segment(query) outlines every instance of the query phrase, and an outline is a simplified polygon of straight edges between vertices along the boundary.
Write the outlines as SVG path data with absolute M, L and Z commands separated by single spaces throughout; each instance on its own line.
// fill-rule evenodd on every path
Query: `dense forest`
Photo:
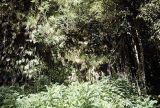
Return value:
M 159 108 L 160 98 L 160 14 L 160 0 L 0 0 L 0 85 L 0 107 L 3 108 Z

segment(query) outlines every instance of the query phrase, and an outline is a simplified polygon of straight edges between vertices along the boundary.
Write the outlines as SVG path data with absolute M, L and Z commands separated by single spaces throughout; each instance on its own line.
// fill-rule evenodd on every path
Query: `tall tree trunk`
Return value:
M 135 61 L 137 66 L 136 75 L 136 80 L 138 81 L 136 81 L 138 89 L 139 89 L 139 94 L 141 94 L 141 90 L 142 91 L 146 93 L 146 88 L 145 79 L 146 81 L 145 77 L 144 64 L 144 56 L 142 44 L 140 36 L 137 30 L 134 30 L 133 35 L 133 49 L 136 61 L 135 59 Z

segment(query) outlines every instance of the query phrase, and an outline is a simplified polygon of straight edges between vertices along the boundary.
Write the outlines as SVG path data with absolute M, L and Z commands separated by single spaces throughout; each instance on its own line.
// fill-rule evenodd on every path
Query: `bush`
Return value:
M 1 108 L 15 108 L 15 102 L 18 96 L 19 96 L 19 92 L 18 91 L 20 90 L 16 89 L 14 88 L 16 87 L 6 87 L 2 86 L 1 88 L 0 86 L 0 104 Z
M 49 87 L 47 85 L 47 92 L 43 92 L 35 94 L 31 94 L 27 96 L 17 98 L 16 103 L 16 107 L 19 108 L 153 108 L 156 101 L 152 100 L 150 100 L 148 96 L 139 96 L 136 92 L 136 90 L 129 86 L 129 85 L 126 81 L 121 79 L 115 80 L 108 78 L 107 78 L 102 79 L 102 80 L 92 84 L 89 82 L 83 83 L 73 82 L 71 85 L 67 86 L 61 85 L 57 85 L 55 84 Z

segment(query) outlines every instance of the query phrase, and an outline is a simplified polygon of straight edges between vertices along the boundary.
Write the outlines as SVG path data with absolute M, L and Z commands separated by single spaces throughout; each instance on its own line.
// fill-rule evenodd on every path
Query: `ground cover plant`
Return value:
M 135 89 L 132 88 L 127 82 L 127 81 L 120 79 L 115 80 L 108 77 L 109 78 L 104 78 L 101 80 L 93 83 L 89 82 L 82 83 L 76 82 L 74 82 L 67 86 L 63 85 L 54 84 L 50 86 L 47 86 L 47 91 L 34 94 L 25 95 L 23 96 L 19 96 L 16 100 L 16 108 L 154 108 L 156 103 L 155 99 L 151 101 L 149 96 L 139 96 Z

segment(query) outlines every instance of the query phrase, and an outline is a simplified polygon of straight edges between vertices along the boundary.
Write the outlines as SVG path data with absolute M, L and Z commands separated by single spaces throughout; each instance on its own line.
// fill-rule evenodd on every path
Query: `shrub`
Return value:
M 55 84 L 49 87 L 47 85 L 47 92 L 43 92 L 35 94 L 31 94 L 27 96 L 17 98 L 16 103 L 16 107 L 19 108 L 153 108 L 156 101 L 152 100 L 149 99 L 149 96 L 139 96 L 136 92 L 136 90 L 129 86 L 129 85 L 126 80 L 118 79 L 116 80 L 108 78 L 103 78 L 103 79 L 99 81 L 92 84 L 89 82 L 84 83 L 74 82 L 70 84 L 72 85 L 67 86 L 61 85 L 57 85 Z
M 15 103 L 16 99 L 19 95 L 18 88 L 17 90 L 13 87 L 6 87 L 2 86 L 1 88 L 0 86 L 0 104 L 1 108 L 15 108 Z

